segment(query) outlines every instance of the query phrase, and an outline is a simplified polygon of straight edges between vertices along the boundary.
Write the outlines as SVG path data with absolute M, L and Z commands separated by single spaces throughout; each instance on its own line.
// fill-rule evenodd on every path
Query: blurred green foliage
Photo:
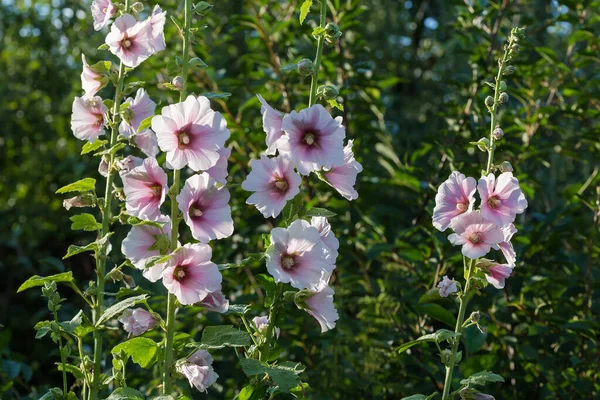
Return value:
M 517 267 L 503 292 L 487 287 L 470 307 L 481 310 L 488 334 L 466 333 L 466 351 L 455 380 L 484 368 L 503 375 L 506 382 L 488 388 L 497 399 L 587 399 L 600 397 L 599 367 L 600 363 L 600 274 L 597 239 L 600 176 L 600 1 L 540 0 L 491 1 L 453 0 L 329 0 L 337 11 L 333 19 L 344 33 L 338 44 L 326 46 L 323 77 L 340 88 L 343 104 L 347 136 L 355 140 L 355 155 L 365 168 L 356 185 L 361 197 L 350 205 L 322 183 L 313 187 L 315 205 L 326 204 L 339 215 L 330 221 L 342 245 L 333 281 L 340 318 L 336 329 L 322 336 L 309 314 L 290 309 L 282 328 L 282 358 L 303 362 L 308 368 L 302 376 L 310 385 L 311 399 L 393 399 L 442 389 L 443 374 L 436 348 L 425 344 L 398 355 L 399 344 L 451 324 L 457 305 L 430 292 L 439 277 L 461 273 L 460 253 L 430 224 L 436 188 L 454 169 L 477 177 L 485 155 L 467 144 L 487 134 L 488 116 L 483 102 L 496 67 L 496 57 L 511 26 L 526 26 L 527 38 L 514 65 L 518 72 L 509 78 L 509 105 L 501 108 L 500 121 L 506 135 L 498 145 L 495 162 L 510 160 L 530 202 L 526 214 L 517 219 Z M 54 190 L 81 177 L 97 175 L 97 158 L 78 155 L 82 143 L 72 137 L 69 122 L 72 98 L 80 93 L 81 52 L 92 62 L 113 58 L 95 48 L 103 42 L 105 32 L 93 32 L 88 5 L 74 0 L 6 1 L 0 2 L 0 187 L 1 351 L 0 398 L 37 398 L 61 379 L 54 363 L 60 358 L 49 340 L 34 340 L 33 324 L 46 317 L 45 303 L 34 290 L 16 295 L 16 289 L 30 274 L 47 275 L 71 269 L 83 287 L 94 278 L 92 258 L 84 255 L 60 262 L 69 244 L 88 243 L 93 237 L 70 232 L 68 216 Z M 227 119 L 231 133 L 230 182 L 240 184 L 248 172 L 248 163 L 265 147 L 256 92 L 282 111 L 304 108 L 308 100 L 309 79 L 281 71 L 281 67 L 315 54 L 311 33 L 317 17 L 312 13 L 302 27 L 298 23 L 300 1 L 243 0 L 216 3 L 194 45 L 194 52 L 210 66 L 192 75 L 192 92 L 225 91 L 233 94 L 229 99 L 212 101 Z M 236 235 L 215 245 L 215 263 L 234 262 L 261 249 L 261 236 L 273 226 L 244 202 L 248 194 L 237 187 L 231 190 Z M 235 303 L 251 303 L 260 314 L 263 294 L 253 277 L 266 269 L 260 264 L 225 272 L 224 290 Z M 172 102 L 174 92 L 162 91 L 157 84 L 171 80 L 167 67 L 176 51 L 168 51 L 143 63 L 131 79 L 148 81 L 146 88 L 155 101 Z M 215 352 L 215 369 L 221 377 L 209 397 L 233 398 L 245 380 L 232 351 Z M 197 338 L 203 326 L 233 320 L 189 307 L 179 319 L 180 330 Z M 66 288 L 60 293 L 72 299 L 61 308 L 61 320 L 70 319 L 83 305 Z M 129 385 L 152 390 L 153 386 L 132 365 L 128 378 Z M 172 25 L 167 26 L 168 47 L 176 50 L 181 43 Z M 127 232 L 120 229 L 112 239 L 114 262 L 119 261 L 118 244 Z M 114 345 L 123 340 L 123 334 L 112 330 L 108 341 Z M 171 14 L 180 15 L 175 2 L 160 5 Z M 134 279 L 149 287 L 135 270 Z M 104 89 L 99 95 L 109 98 L 111 89 Z M 187 392 L 187 381 L 178 385 Z

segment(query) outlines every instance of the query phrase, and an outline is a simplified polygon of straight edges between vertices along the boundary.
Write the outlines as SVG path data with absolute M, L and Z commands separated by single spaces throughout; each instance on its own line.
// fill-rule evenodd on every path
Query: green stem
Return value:
M 309 102 L 309 108 L 316 103 L 316 93 L 317 89 L 319 72 L 321 64 L 321 59 L 323 50 L 324 40 L 325 39 L 324 35 L 319 35 L 317 43 L 317 50 L 315 59 L 314 63 L 315 71 L 312 76 L 311 83 Z M 320 0 L 320 22 L 319 26 L 324 29 L 326 25 L 326 20 L 327 6 L 324 0 Z
M 168 396 L 171 392 L 171 371 L 173 359 L 173 343 L 175 320 L 176 297 L 169 292 L 167 308 L 166 334 L 163 373 L 163 394 Z M 180 92 L 180 102 L 184 101 L 186 96 L 188 75 L 189 52 L 191 20 L 192 16 L 191 9 L 191 0 L 185 0 L 184 13 L 183 51 L 182 58 L 183 59 L 182 72 L 183 86 Z M 179 212 L 176 198 L 179 192 L 180 184 L 180 170 L 174 170 L 173 179 L 173 184 L 170 191 L 171 201 L 171 217 L 172 225 L 170 250 L 173 251 L 177 248 L 179 217 Z
M 260 361 L 267 362 L 270 351 L 270 345 L 273 338 L 273 333 L 280 309 L 281 309 L 281 305 L 283 289 L 283 283 L 277 283 L 276 291 L 273 302 L 270 307 L 269 316 L 267 327 L 265 335 L 265 343 L 261 346 L 260 353 Z
M 90 400 L 96 400 L 100 389 L 101 365 L 103 343 L 100 329 L 96 326 L 96 322 L 102 314 L 104 310 L 104 300 L 105 282 L 106 252 L 108 245 L 108 241 L 97 255 L 96 269 L 97 275 L 97 292 L 95 306 L 93 310 L 94 334 L 94 366 L 92 387 L 90 389 Z M 102 223 L 101 238 L 103 238 L 109 233 L 110 226 L 112 199 L 112 189 L 114 177 L 113 168 L 115 153 L 110 153 L 108 163 L 108 168 L 104 200 L 105 202 L 102 212 Z M 118 129 L 118 119 L 120 103 L 125 76 L 125 65 L 121 62 L 119 68 L 117 84 L 112 115 L 113 116 L 109 148 L 111 148 L 117 143 Z M 125 9 L 129 9 L 129 0 L 125 0 Z
M 245 316 L 243 315 L 242 314 L 241 318 L 246 329 L 251 338 L 255 345 L 257 344 L 254 334 L 254 333 L 250 327 L 248 322 Z
M 449 399 L 449 395 L 451 386 L 453 371 L 456 364 L 455 361 L 459 343 L 464 330 L 463 323 L 467 307 L 470 284 L 471 273 L 475 264 L 474 260 L 471 259 L 466 273 L 466 280 L 465 287 L 462 294 L 459 299 L 460 302 L 459 311 L 455 328 L 455 333 L 460 334 L 454 338 L 452 349 L 452 355 L 448 365 L 446 367 L 446 373 L 442 400 Z
M 83 352 L 83 346 L 81 337 L 77 337 L 78 346 L 78 350 L 80 361 L 80 368 L 84 376 L 82 390 L 82 395 L 81 399 L 83 400 L 87 400 L 87 391 L 88 377 L 85 366 Z
M 58 342 L 59 346 L 59 350 L 61 358 L 62 369 L 63 383 L 63 393 L 66 399 L 68 391 L 67 377 L 66 364 L 66 360 L 64 355 L 63 348 L 62 336 L 63 335 L 59 334 Z M 58 317 L 56 311 L 53 311 L 54 319 L 57 324 L 59 323 Z
M 493 133 L 495 129 L 497 118 L 498 99 L 501 92 L 500 89 L 500 84 L 502 80 L 502 76 L 509 52 L 508 47 L 505 50 L 502 60 L 499 66 L 498 73 L 496 77 L 495 85 L 494 90 L 494 102 L 492 106 L 489 110 L 491 115 L 490 130 L 490 148 L 488 152 L 488 158 L 486 170 L 486 175 L 490 174 L 493 163 L 493 161 L 495 146 L 495 139 Z

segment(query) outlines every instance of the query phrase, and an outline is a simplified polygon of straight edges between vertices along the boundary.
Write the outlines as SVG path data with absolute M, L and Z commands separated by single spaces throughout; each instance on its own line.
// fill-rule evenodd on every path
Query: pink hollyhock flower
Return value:
M 520 188 L 518 181 L 511 172 L 506 172 L 499 175 L 497 179 L 494 174 L 490 174 L 486 177 L 480 178 L 477 188 L 481 199 L 481 204 L 480 209 L 483 217 L 501 227 L 507 226 L 515 220 L 516 214 L 522 213 L 527 207 L 527 201 Z
M 118 161 L 116 164 L 119 170 L 119 173 L 121 176 L 128 173 L 133 169 L 137 167 L 142 165 L 144 160 L 141 158 L 129 155 Z
M 158 144 L 156 134 L 150 129 L 145 129 L 145 130 L 135 135 L 134 138 L 135 143 L 140 150 L 148 157 L 155 157 L 158 153 Z
M 126 197 L 126 209 L 129 214 L 144 219 L 156 220 L 161 214 L 160 207 L 165 199 L 168 190 L 167 183 L 167 175 L 154 158 L 148 158 L 144 160 L 142 165 L 133 169 L 122 177 L 124 186 L 123 191 Z
M 141 88 L 137 90 L 135 99 L 130 97 L 125 100 L 129 103 L 128 116 L 127 120 L 124 119 L 120 124 L 119 131 L 123 136 L 128 138 L 136 134 L 141 122 L 154 114 L 156 106 L 155 102 L 151 100 L 146 90 Z
M 194 353 L 187 361 L 177 365 L 177 370 L 189 380 L 190 387 L 194 387 L 201 392 L 206 392 L 208 387 L 214 384 L 218 378 L 218 376 L 214 371 L 213 366 L 212 368 L 213 359 L 209 352 L 201 349 Z
M 327 286 L 321 290 L 313 294 L 312 296 L 305 300 L 305 302 L 309 308 L 306 311 L 316 319 L 320 325 L 322 333 L 323 333 L 336 327 L 336 321 L 340 318 L 333 302 L 334 291 L 331 287 Z
M 155 5 L 151 15 L 145 22 L 149 23 L 150 27 L 151 35 L 150 46 L 155 54 L 164 50 L 166 46 L 164 34 L 164 27 L 166 20 L 166 10 L 164 13 L 159 5 Z
M 91 98 L 81 97 L 75 97 L 72 107 L 71 128 L 75 137 L 81 140 L 86 140 L 90 142 L 94 142 L 100 136 L 105 133 L 104 126 L 108 121 L 106 115 L 108 110 L 100 97 L 96 96 Z
M 277 150 L 277 143 L 283 135 L 282 124 L 284 113 L 278 111 L 269 105 L 261 95 L 257 94 L 257 96 L 261 104 L 261 113 L 263 117 L 263 129 L 266 134 L 266 138 L 267 150 L 264 152 L 268 155 L 275 155 Z
M 201 301 L 200 305 L 203 306 L 208 310 L 213 312 L 224 313 L 228 311 L 229 307 L 229 301 L 223 294 L 220 288 L 218 291 L 210 293 Z
M 353 150 L 352 152 L 353 140 L 348 140 L 347 144 L 344 148 L 344 160 L 343 164 L 332 168 L 324 173 L 324 177 L 331 186 L 339 192 L 342 196 L 348 200 L 354 200 L 358 197 L 358 193 L 354 188 L 358 174 L 363 171 L 363 167 L 359 162 L 355 160 Z
M 263 155 L 260 160 L 253 160 L 249 163 L 252 169 L 250 173 L 241 185 L 244 190 L 255 192 L 246 201 L 247 204 L 255 205 L 265 218 L 278 216 L 285 206 L 287 201 L 292 199 L 301 191 L 299 189 L 302 179 L 295 171 L 291 160 L 284 156 L 280 155 L 274 158 L 269 158 Z
M 457 171 L 453 171 L 445 182 L 441 184 L 435 197 L 436 205 L 433 212 L 433 226 L 440 231 L 445 231 L 450 225 L 453 219 L 466 212 L 472 210 L 475 200 L 476 182 L 474 178 L 470 177 L 465 177 L 465 175 Z
M 82 87 L 85 93 L 84 97 L 89 98 L 94 97 L 99 90 L 104 86 L 104 77 L 96 72 L 91 68 L 87 62 L 84 54 L 82 54 L 83 69 L 81 75 Z
M 228 170 L 227 169 L 228 163 L 228 159 L 231 154 L 231 148 L 224 147 L 218 150 L 219 158 L 216 164 L 212 167 L 205 171 L 215 180 L 223 185 L 227 183 Z
M 106 37 L 105 42 L 110 48 L 110 52 L 117 56 L 126 66 L 134 68 L 153 54 L 153 49 L 151 45 L 152 35 L 152 28 L 150 24 L 145 21 L 140 23 L 131 14 L 125 14 L 115 20 L 111 27 L 111 31 Z
M 492 247 L 496 248 L 498 244 L 504 240 L 504 235 L 501 229 L 493 223 L 488 221 L 479 213 L 474 211 L 470 211 L 459 216 L 452 220 L 451 226 L 455 233 L 451 234 L 448 238 L 451 243 L 457 245 L 462 245 L 462 254 L 471 259 L 477 259 L 487 254 Z
M 266 253 L 267 263 L 267 269 L 276 282 L 290 283 L 294 288 L 318 291 L 327 285 L 330 276 L 335 266 L 330 262 L 331 254 L 328 248 L 324 245 L 316 228 L 309 225 L 308 221 L 296 220 L 287 228 L 274 228 L 271 232 L 271 245 Z
M 261 335 L 265 335 L 267 332 L 267 330 L 269 318 L 268 316 L 256 316 L 258 317 L 254 317 L 252 321 L 256 329 Z M 277 339 L 280 335 L 280 328 L 276 327 L 275 326 L 274 331 Z
M 161 227 L 149 225 L 139 225 L 133 226 L 127 236 L 122 243 L 121 250 L 123 254 L 137 268 L 143 271 L 144 277 L 150 281 L 155 282 L 159 279 L 167 263 L 158 263 L 146 269 L 146 264 L 154 257 L 168 254 L 171 236 L 171 219 L 167 216 L 160 216 L 157 221 L 165 224 Z
M 167 162 L 175 169 L 182 169 L 187 165 L 195 171 L 204 171 L 214 166 L 219 159 L 218 150 L 222 148 L 230 133 L 226 126 L 226 122 L 221 114 L 212 110 L 208 98 L 201 96 L 197 98 L 191 95 L 183 102 L 163 107 L 160 116 L 155 116 L 152 120 L 152 130 L 156 132 L 160 149 L 167 153 Z
M 110 0 L 93 0 L 91 7 L 92 14 L 94 23 L 93 24 L 96 31 L 100 30 L 110 22 L 110 20 L 114 15 L 117 9 Z
M 512 274 L 513 267 L 507 264 L 493 264 L 493 265 L 486 267 L 483 272 L 485 273 L 486 280 L 491 284 L 497 289 L 503 289 L 505 286 L 505 280 Z
M 322 240 L 325 245 L 329 250 L 331 254 L 332 262 L 334 263 L 338 256 L 339 242 L 332 230 L 329 222 L 326 217 L 312 217 L 310 224 L 318 230 Z
M 504 235 L 504 241 L 498 244 L 498 246 L 502 252 L 507 261 L 510 266 L 514 267 L 516 262 L 516 253 L 513 246 L 511 242 L 512 236 L 518 231 L 512 223 L 511 224 L 502 228 Z
M 345 129 L 342 124 L 342 117 L 333 118 L 322 105 L 318 104 L 303 110 L 298 113 L 294 111 L 283 117 L 282 128 L 287 134 L 278 143 L 279 151 L 289 152 L 299 172 L 304 175 L 322 168 L 330 168 L 344 164 L 344 147 L 343 142 L 345 135 Z
M 441 297 L 448 297 L 449 295 L 458 291 L 458 290 L 456 282 L 457 281 L 451 280 L 446 276 L 444 276 L 442 280 L 443 281 L 440 281 L 437 287 L 439 288 L 439 293 Z
M 119 320 L 123 325 L 124 330 L 129 333 L 129 336 L 138 336 L 147 331 L 153 329 L 157 321 L 149 312 L 141 308 L 134 309 L 126 309 L 122 314 Z
M 230 197 L 229 191 L 224 187 L 217 188 L 214 181 L 206 172 L 201 174 L 192 176 L 186 181 L 184 186 L 177 198 L 179 209 L 182 211 L 185 222 L 190 227 L 193 237 L 201 242 L 206 243 L 214 239 L 221 239 L 230 236 L 233 232 L 234 228 L 231 216 L 231 210 L 228 204 Z
M 221 289 L 222 276 L 218 269 L 217 265 L 211 262 L 212 250 L 207 244 L 195 243 L 197 244 L 186 244 L 173 252 L 162 274 L 163 283 L 169 292 L 175 295 L 180 303 L 184 305 L 189 305 L 200 302 L 211 293 Z

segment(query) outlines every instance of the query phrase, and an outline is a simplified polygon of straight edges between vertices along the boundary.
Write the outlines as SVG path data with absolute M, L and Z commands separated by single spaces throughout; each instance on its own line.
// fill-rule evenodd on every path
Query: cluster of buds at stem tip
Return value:
M 332 43 L 340 38 L 342 34 L 342 32 L 339 28 L 337 24 L 330 22 L 325 27 L 325 39 L 328 43 Z
M 329 85 L 322 85 L 317 88 L 317 96 L 318 98 L 322 98 L 326 100 L 331 100 L 336 99 L 339 95 L 339 91 L 336 86 L 327 84 Z
M 66 300 L 61 298 L 57 291 L 57 287 L 56 282 L 46 282 L 42 288 L 42 295 L 48 299 L 48 307 L 49 311 L 53 312 L 57 312 L 61 307 L 60 303 Z

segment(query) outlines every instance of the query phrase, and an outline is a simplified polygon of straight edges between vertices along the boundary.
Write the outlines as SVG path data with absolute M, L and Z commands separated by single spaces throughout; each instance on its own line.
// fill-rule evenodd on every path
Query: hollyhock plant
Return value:
M 282 128 L 286 134 L 278 143 L 278 149 L 283 152 L 289 152 L 299 173 L 306 175 L 313 171 L 317 171 L 323 168 L 330 168 L 344 164 L 344 148 L 343 141 L 345 137 L 345 129 L 342 123 L 342 118 L 338 117 L 334 119 L 322 105 L 318 104 L 298 112 L 294 111 L 283 117 Z
M 261 335 L 265 335 L 267 331 L 267 326 L 269 321 L 269 317 L 267 316 L 257 316 L 252 319 L 252 321 L 254 325 L 257 330 Z M 276 337 L 277 338 L 279 338 L 280 334 L 280 328 L 276 327 L 274 329 Z
M 287 228 L 274 228 L 271 232 L 271 244 L 266 254 L 268 271 L 274 278 L 275 282 L 290 283 L 294 288 L 318 291 L 325 287 L 335 266 L 330 262 L 331 252 L 323 243 L 317 229 L 304 220 L 296 220 Z
M 509 225 L 504 227 L 503 226 L 502 230 L 504 234 L 504 241 L 498 244 L 498 246 L 502 252 L 506 260 L 509 265 L 514 267 L 516 262 L 516 253 L 513 246 L 511 242 L 512 237 L 517 231 L 513 223 Z
M 230 206 L 228 204 L 230 197 L 229 191 L 224 187 L 217 187 L 215 182 L 205 171 L 204 173 L 190 177 L 177 197 L 177 202 L 180 210 L 186 223 L 190 228 L 194 238 L 204 243 L 208 242 L 215 239 L 220 239 L 231 236 L 234 229 Z
M 453 219 L 464 213 L 472 210 L 475 200 L 476 182 L 474 178 L 470 177 L 465 177 L 465 175 L 457 171 L 453 171 L 447 180 L 441 184 L 436 195 L 435 200 L 436 204 L 433 213 L 433 226 L 440 231 L 445 231 L 450 225 Z
M 96 73 L 90 66 L 87 62 L 84 54 L 82 54 L 82 59 L 83 67 L 81 75 L 81 79 L 82 87 L 85 93 L 84 98 L 90 98 L 94 97 L 99 90 L 105 85 L 106 78 L 100 74 Z
M 111 31 L 106 37 L 105 42 L 109 47 L 110 52 L 117 56 L 127 67 L 134 68 L 151 56 L 154 52 L 151 45 L 152 35 L 152 28 L 150 24 L 146 22 L 138 22 L 135 17 L 129 14 L 125 14 L 115 20 L 111 27 Z
M 89 98 L 83 97 L 75 97 L 72 105 L 71 128 L 75 137 L 81 140 L 86 140 L 91 143 L 97 140 L 99 136 L 103 135 L 105 131 L 104 127 L 108 122 L 106 114 L 108 110 L 99 96 Z
M 93 22 L 94 29 L 97 31 L 101 30 L 103 27 L 107 26 L 111 19 L 114 15 L 117 9 L 114 5 L 111 0 L 93 0 L 91 7 Z
M 358 174 L 364 169 L 359 162 L 355 160 L 353 150 L 352 152 L 353 140 L 349 140 L 347 144 L 344 148 L 344 160 L 343 165 L 335 166 L 323 174 L 325 180 L 345 198 L 351 201 L 358 198 L 358 193 L 354 188 Z
M 439 293 L 441 297 L 448 297 L 449 295 L 458 291 L 457 285 L 456 281 L 452 280 L 451 280 L 446 276 L 444 276 L 442 280 L 439 283 L 437 287 L 439 288 Z
M 154 328 L 157 321 L 149 312 L 141 308 L 137 308 L 135 309 L 126 309 L 122 314 L 119 320 L 123 325 L 124 330 L 129 333 L 129 336 L 138 336 Z
M 162 274 L 163 283 L 169 292 L 175 295 L 180 303 L 184 305 L 191 305 L 202 301 L 211 293 L 218 291 L 221 287 L 222 276 L 218 269 L 217 265 L 211 262 L 212 252 L 211 248 L 207 244 L 198 243 L 196 244 L 186 244 L 173 252 Z
M 162 51 L 166 48 L 164 33 L 164 27 L 166 20 L 166 11 L 163 12 L 159 5 L 155 5 L 151 15 L 146 22 L 150 25 L 150 29 L 151 39 L 149 44 L 153 52 L 156 53 Z
M 165 199 L 168 190 L 167 183 L 167 175 L 154 158 L 148 158 L 143 161 L 142 165 L 133 169 L 122 177 L 124 186 L 123 191 L 126 197 L 126 209 L 128 213 L 142 219 L 155 220 L 161 216 L 160 207 Z
M 141 88 L 137 90 L 135 98 L 129 98 L 125 100 L 130 104 L 127 113 L 127 118 L 124 118 L 119 127 L 119 133 L 128 138 L 136 134 L 141 122 L 154 114 L 156 106 L 155 102 L 151 100 L 146 90 Z
M 135 156 L 129 155 L 116 162 L 117 166 L 120 176 L 128 173 L 135 168 L 141 166 L 143 163 L 144 159 Z
M 241 185 L 244 190 L 254 192 L 246 201 L 247 204 L 255 205 L 265 218 L 278 216 L 285 206 L 287 201 L 293 199 L 300 191 L 300 186 L 302 179 L 294 170 L 294 165 L 290 159 L 282 155 L 273 158 L 269 158 L 263 155 L 260 160 L 252 160 L 250 164 L 252 169 L 250 173 Z
M 228 311 L 229 307 L 229 301 L 223 294 L 221 289 L 217 290 L 219 291 L 212 292 L 207 295 L 199 304 L 204 307 L 208 310 L 213 312 L 224 313 Z
M 500 174 L 497 179 L 492 173 L 480 179 L 477 188 L 479 194 L 481 198 L 481 213 L 483 217 L 501 227 L 507 226 L 515 220 L 516 214 L 522 213 L 527 207 L 527 201 L 520 188 L 518 181 L 510 171 Z
M 323 333 L 336 327 L 336 321 L 340 318 L 333 302 L 334 291 L 331 287 L 327 286 L 315 293 L 304 301 L 309 308 L 305 310 L 316 319 L 320 325 L 322 334 Z
M 223 185 L 225 185 L 227 181 L 226 179 L 229 174 L 227 168 L 228 164 L 228 160 L 231 154 L 231 148 L 224 147 L 218 150 L 219 158 L 216 164 L 212 167 L 205 171 L 215 180 L 215 181 Z
M 216 165 L 220 157 L 218 150 L 222 148 L 230 133 L 226 126 L 226 122 L 220 113 L 211 110 L 209 100 L 204 96 L 196 97 L 191 95 L 183 102 L 163 107 L 160 116 L 155 116 L 152 120 L 152 130 L 157 134 L 158 144 L 161 150 L 167 153 L 167 161 L 171 167 L 178 170 L 188 166 L 195 171 L 204 171 Z
M 486 220 L 481 214 L 475 211 L 469 211 L 452 220 L 451 227 L 455 233 L 451 234 L 448 238 L 451 243 L 457 245 L 462 245 L 462 254 L 471 259 L 477 259 L 487 254 L 492 247 L 496 248 L 498 244 L 504 240 L 504 234 L 501 229 L 491 222 Z
M 158 153 L 158 144 L 156 134 L 150 129 L 146 129 L 139 133 L 134 136 L 134 140 L 136 145 L 146 156 L 151 157 L 155 157 Z
M 277 143 L 284 133 L 282 128 L 282 124 L 284 113 L 278 111 L 269 105 L 261 95 L 257 94 L 257 96 L 261 104 L 261 112 L 263 119 L 263 129 L 266 134 L 266 141 L 267 149 L 264 154 L 271 155 L 275 155 L 277 151 Z
M 218 378 L 218 376 L 214 371 L 213 366 L 212 368 L 213 359 L 209 352 L 201 349 L 192 355 L 186 362 L 180 363 L 177 367 L 178 371 L 189 381 L 190 387 L 194 387 L 201 392 L 207 392 L 208 387 L 214 384 Z
M 122 243 L 121 250 L 124 256 L 137 268 L 143 271 L 144 277 L 150 281 L 155 282 L 160 278 L 166 263 L 157 263 L 146 269 L 146 264 L 152 258 L 167 254 L 171 235 L 171 219 L 167 216 L 160 216 L 156 221 L 164 224 L 161 227 L 143 224 L 133 226 L 127 236 Z
M 326 217 L 312 217 L 310 224 L 318 230 L 322 240 L 325 245 L 329 249 L 333 263 L 334 263 L 338 256 L 339 242 L 332 230 L 331 226 L 329 222 Z
M 503 289 L 505 286 L 505 280 L 511 275 L 513 268 L 511 265 L 506 264 L 502 264 L 492 263 L 493 264 L 482 268 L 482 269 L 485 274 L 486 280 L 491 284 L 497 289 Z

